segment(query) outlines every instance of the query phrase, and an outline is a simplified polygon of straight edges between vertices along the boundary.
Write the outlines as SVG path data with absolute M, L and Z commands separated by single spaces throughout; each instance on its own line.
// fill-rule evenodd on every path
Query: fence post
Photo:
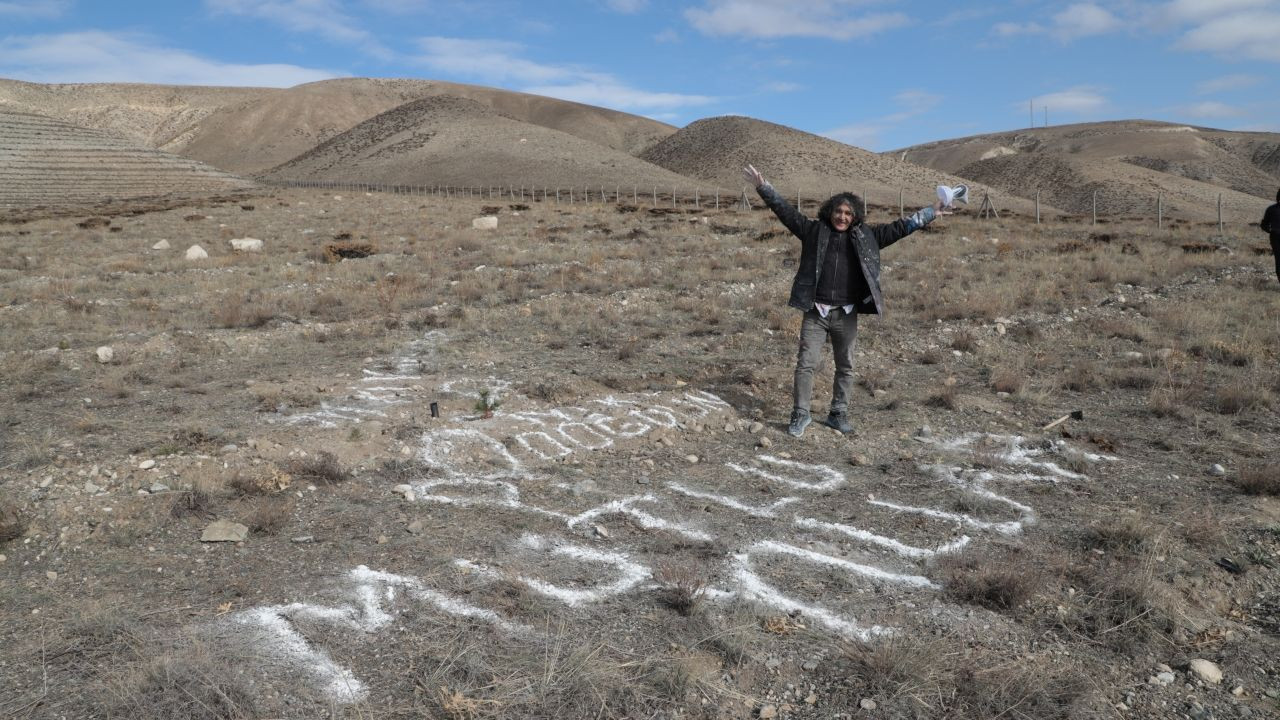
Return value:
M 1222 194 L 1219 192 L 1217 200 L 1218 231 L 1221 236 L 1223 232 L 1222 201 Z
M 654 208 L 658 206 L 658 201 L 656 191 L 656 186 L 654 186 L 653 189 L 653 196 L 652 194 Z
M 672 204 L 673 209 L 677 207 L 676 194 L 676 189 L 673 185 L 672 192 L 672 198 L 673 206 Z
M 899 195 L 899 218 L 902 218 L 904 214 L 904 191 L 900 186 Z
M 862 200 L 862 217 L 865 219 L 867 216 L 867 197 L 866 193 L 865 188 L 861 196 Z
M 1092 225 L 1096 226 L 1097 222 L 1097 190 L 1094 190 L 1092 194 Z
M 1041 191 L 1037 190 L 1036 194 L 1035 203 L 1035 221 L 1037 225 L 1041 223 L 1040 206 L 1040 199 Z
M 1163 207 L 1162 201 L 1163 199 L 1163 193 L 1158 191 L 1157 202 L 1157 226 L 1158 230 L 1162 229 Z

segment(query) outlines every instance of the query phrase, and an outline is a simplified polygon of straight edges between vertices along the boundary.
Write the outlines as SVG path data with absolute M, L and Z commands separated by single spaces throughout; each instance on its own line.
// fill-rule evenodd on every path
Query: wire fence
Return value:
M 469 186 L 396 184 L 303 180 L 269 180 L 261 184 L 277 187 L 315 189 L 336 192 L 356 192 L 523 203 L 535 202 L 562 205 L 625 205 L 671 211 L 730 210 L 747 211 L 764 208 L 752 192 L 743 191 L 736 196 L 717 189 L 685 191 L 675 188 L 606 185 L 566 187 L 499 185 Z M 1069 222 L 1085 222 L 1096 225 L 1119 221 L 1154 222 L 1158 230 L 1167 225 L 1189 223 L 1186 219 L 1168 217 L 1163 193 L 1157 193 L 1151 200 L 1151 216 L 1140 213 L 1108 214 L 1100 211 L 1098 190 L 1092 191 L 1091 210 L 1086 213 L 1069 213 L 1054 219 Z M 998 210 L 997 198 L 986 192 L 973 210 L 976 217 L 993 219 L 1006 218 L 1026 219 L 1038 225 L 1043 222 L 1041 192 L 1037 190 L 1033 197 L 1034 211 L 1023 213 L 1007 208 Z M 799 208 L 817 208 L 826 196 L 805 197 L 801 191 L 786 196 Z M 1224 217 L 1223 195 L 1218 193 L 1216 205 L 1216 222 L 1201 221 L 1193 224 L 1216 225 L 1219 233 L 1225 233 L 1228 224 Z M 863 216 L 873 209 L 893 212 L 894 204 L 868 203 L 868 194 L 861 192 Z M 899 190 L 896 206 L 898 217 L 903 217 L 907 209 L 904 190 Z M 1241 222 L 1233 221 L 1231 225 L 1255 225 L 1255 221 Z M 1267 201 L 1259 197 L 1259 217 Z

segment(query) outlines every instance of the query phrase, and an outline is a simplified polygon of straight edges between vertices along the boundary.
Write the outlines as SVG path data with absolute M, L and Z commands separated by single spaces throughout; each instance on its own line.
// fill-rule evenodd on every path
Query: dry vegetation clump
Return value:
M 1086 529 L 1083 537 L 1086 547 L 1095 548 L 1131 554 L 1138 553 L 1154 545 L 1163 532 L 1148 520 L 1137 513 L 1127 513 L 1115 518 L 1096 522 Z
M 271 535 L 280 531 L 288 523 L 292 516 L 292 505 L 288 500 L 277 498 L 263 498 L 257 502 L 255 506 L 248 516 L 246 524 L 252 532 Z
M 1019 552 L 1007 551 L 981 554 L 974 552 L 949 557 L 940 563 L 944 591 L 948 597 L 959 603 L 976 605 L 1002 613 L 1014 614 L 1049 582 L 1047 575 Z
M 310 455 L 293 458 L 286 465 L 286 471 L 297 480 L 305 482 L 311 482 L 323 485 L 334 485 L 343 483 L 351 479 L 351 472 L 341 467 L 335 454 L 331 452 L 322 450 Z
M 839 666 L 842 682 L 849 687 L 852 710 L 856 711 L 858 697 L 870 697 L 891 717 L 918 720 L 947 717 L 982 718 L 1014 717 L 1044 720 L 1075 718 L 1091 704 L 1090 690 L 1084 681 L 1089 669 L 1047 653 L 1011 657 L 1005 650 L 973 645 L 953 635 L 933 638 L 894 638 L 867 643 L 844 643 Z
M 210 486 L 203 482 L 197 482 L 187 489 L 179 492 L 174 498 L 170 507 L 171 516 L 179 519 L 188 517 L 207 518 L 213 516 L 213 509 L 214 493 Z
M 1158 641 L 1173 644 L 1172 636 L 1176 626 L 1176 610 L 1155 579 L 1150 558 L 1140 561 L 1125 561 L 1108 564 L 1075 564 L 1068 568 L 1065 578 L 1070 587 L 1055 610 L 1052 622 L 1068 637 L 1119 652 L 1136 653 Z
M 653 578 L 659 585 L 659 600 L 682 616 L 691 616 L 699 606 L 704 596 L 710 580 L 705 568 L 691 561 L 672 558 L 658 562 Z
M 141 660 L 112 681 L 106 693 L 108 716 L 137 718 L 141 720 L 246 720 L 260 716 L 253 686 L 233 660 L 218 657 L 202 645 L 185 644 L 148 660 Z
M 1232 480 L 1233 484 L 1241 491 L 1249 495 L 1270 496 L 1275 497 L 1280 495 L 1280 466 L 1273 462 L 1267 463 L 1251 463 L 1241 468 L 1238 474 Z
M 0 496 L 0 544 L 21 537 L 28 527 L 29 522 L 25 515 L 15 502 L 3 496 Z

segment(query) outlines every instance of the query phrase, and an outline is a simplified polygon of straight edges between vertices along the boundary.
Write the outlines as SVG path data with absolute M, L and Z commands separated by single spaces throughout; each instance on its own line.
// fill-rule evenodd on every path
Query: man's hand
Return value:
M 758 188 L 766 183 L 765 179 L 762 175 L 754 166 L 749 164 L 742 171 L 744 176 L 748 182 L 752 183 L 753 186 Z
M 933 207 L 936 216 L 952 215 L 954 211 L 947 209 L 942 200 L 939 199 L 934 202 Z

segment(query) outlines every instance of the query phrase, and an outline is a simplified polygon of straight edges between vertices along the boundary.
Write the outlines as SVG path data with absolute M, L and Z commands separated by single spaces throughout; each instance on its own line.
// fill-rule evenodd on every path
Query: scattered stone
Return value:
M 592 528 L 597 536 L 606 539 L 608 539 L 610 536 L 607 530 L 602 526 L 597 524 Z
M 376 539 L 376 543 L 380 545 L 389 543 L 389 538 L 385 535 L 379 535 Z
M 762 448 L 766 449 L 772 447 L 773 442 L 770 438 L 766 436 L 767 437 L 761 437 L 758 444 Z
M 864 710 L 869 711 L 873 711 L 878 707 L 875 701 L 869 698 L 862 698 L 859 703 L 859 707 Z
M 1168 686 L 1175 682 L 1176 676 L 1171 672 L 1160 672 L 1150 680 L 1154 680 L 1154 682 L 1149 681 L 1149 684 L 1156 684 L 1164 686 Z
M 1005 335 L 1007 331 L 1006 325 L 1002 323 L 996 323 L 995 327 L 997 334 L 1001 335 Z
M 46 488 L 50 486 L 53 482 L 52 476 L 47 476 L 43 478 L 39 484 L 39 488 Z
M 1172 356 L 1174 352 L 1172 348 L 1162 348 L 1157 350 L 1152 354 L 1157 358 L 1163 360 L 1167 360 Z
M 156 463 L 155 459 L 148 459 L 139 464 L 139 469 L 143 470 L 147 470 L 155 467 Z
M 763 431 L 764 425 L 758 421 L 756 422 L 752 422 L 747 431 L 752 434 L 757 434 Z
M 3 563 L 7 561 L 7 556 L 3 554 L 0 554 L 0 563 Z
M 230 242 L 233 250 L 239 252 L 261 252 L 263 249 L 263 241 L 259 239 L 246 237 L 246 238 L 231 239 Z
M 1135 351 L 1126 351 L 1120 354 L 1123 358 L 1131 360 L 1140 360 L 1144 358 L 1143 353 Z
M 248 527 L 239 523 L 223 520 L 218 520 L 206 526 L 200 538 L 201 542 L 241 542 L 246 539 L 249 531 Z
M 802 668 L 806 671 L 812 671 L 816 670 L 818 666 L 818 662 L 815 660 L 809 660 L 803 663 Z
M 931 438 L 933 434 L 931 427 L 927 425 L 923 425 L 916 432 L 914 437 L 922 439 Z
M 191 261 L 203 260 L 209 258 L 208 254 L 200 245 L 196 244 L 188 248 L 185 254 L 186 260 Z
M 51 581 L 56 581 L 58 577 L 58 573 L 55 571 L 46 571 L 46 577 Z
M 99 492 L 101 488 L 92 482 L 86 481 L 83 487 L 84 492 L 90 494 L 95 494 Z
M 170 487 L 162 483 L 153 483 L 148 489 L 150 493 L 154 494 L 169 491 Z
M 1209 469 L 1210 474 L 1215 477 L 1222 477 L 1226 475 L 1226 471 L 1224 467 L 1220 464 L 1214 463 L 1216 464 L 1211 465 Z
M 1217 684 L 1221 682 L 1223 678 L 1223 674 L 1218 665 L 1211 661 L 1199 658 L 1191 660 L 1189 664 L 1191 671 L 1204 681 L 1211 684 Z
M 291 542 L 300 544 L 305 543 L 309 543 L 314 542 L 314 537 L 311 535 L 300 536 L 291 538 Z
M 758 717 L 764 720 L 777 717 L 778 713 L 778 708 L 774 705 L 765 705 L 760 709 Z
M 870 465 L 870 460 L 866 455 L 860 454 L 856 454 L 849 458 L 849 463 L 854 466 L 860 467 Z
M 96 358 L 98 363 L 105 364 L 111 363 L 114 359 L 114 351 L 112 347 L 108 346 L 101 346 L 96 349 Z
M 643 476 L 637 479 L 637 484 L 646 485 L 650 484 L 650 481 L 648 477 L 643 477 Z
M 407 498 L 409 494 L 413 493 L 413 489 L 411 485 L 407 484 L 398 484 L 393 487 L 393 492 L 403 495 Z
M 736 427 L 731 423 L 726 423 L 723 430 L 727 433 L 731 433 L 735 431 Z
M 498 228 L 498 218 L 495 216 L 485 216 L 472 219 L 472 229 L 491 230 Z
M 1231 689 L 1231 693 L 1233 696 L 1240 697 L 1244 695 L 1245 689 L 1243 685 L 1237 685 Z
M 410 522 L 407 526 L 407 529 L 410 534 L 419 535 L 426 531 L 426 524 L 423 520 L 419 519 Z
M 817 701 L 817 697 L 815 693 L 810 693 L 804 700 L 805 704 L 814 705 Z
M 685 460 L 691 464 L 695 464 L 699 462 L 699 456 L 691 454 L 686 456 L 685 455 Z
M 165 239 L 161 239 L 150 247 L 155 250 L 166 250 L 171 248 L 170 243 Z

